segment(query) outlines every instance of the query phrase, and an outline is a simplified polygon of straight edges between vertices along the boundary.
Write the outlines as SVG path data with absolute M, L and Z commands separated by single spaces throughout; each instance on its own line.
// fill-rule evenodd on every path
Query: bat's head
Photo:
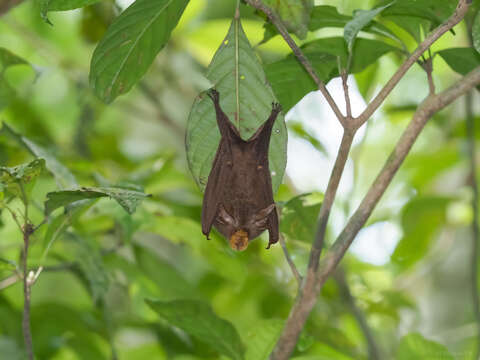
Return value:
M 249 242 L 259 236 L 263 231 L 267 229 L 268 223 L 268 217 L 275 208 L 275 204 L 272 204 L 262 209 L 251 215 L 247 216 L 243 219 L 236 219 L 227 212 L 223 206 L 220 206 L 220 210 L 215 225 L 220 232 L 226 236 L 232 249 L 238 251 L 244 251 L 248 246 Z

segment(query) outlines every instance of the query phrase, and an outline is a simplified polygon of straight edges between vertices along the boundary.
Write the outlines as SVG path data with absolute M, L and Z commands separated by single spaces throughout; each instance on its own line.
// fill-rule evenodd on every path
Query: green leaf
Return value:
M 457 0 L 445 0 L 441 1 L 435 0 L 402 0 L 391 3 L 391 0 L 381 0 L 378 5 L 383 5 L 388 2 L 392 5 L 382 13 L 382 16 L 386 16 L 395 15 L 415 17 L 426 19 L 430 21 L 434 27 L 440 24 L 450 16 L 452 15 L 455 10 L 457 4 Z
M 266 65 L 266 71 L 267 77 L 285 111 L 287 111 L 292 107 L 308 93 L 317 89 L 316 85 L 309 75 L 293 55 L 289 55 L 285 59 Z M 321 80 L 326 83 L 338 75 L 338 68 L 337 57 L 340 57 L 341 63 L 345 69 L 348 57 L 348 51 L 344 39 L 340 37 L 318 39 L 302 46 L 302 50 L 316 70 Z M 373 63 L 380 57 L 388 52 L 397 50 L 399 49 L 380 41 L 360 38 L 355 41 L 353 56 L 350 71 L 352 73 L 360 72 Z
M 314 147 L 320 152 L 325 155 L 327 155 L 326 150 L 319 140 L 308 133 L 308 131 L 306 130 L 301 122 L 295 122 L 289 121 L 287 125 L 288 125 L 288 129 L 294 134 L 299 137 L 306 140 Z
M 465 75 L 480 65 L 480 54 L 472 48 L 468 47 L 469 48 L 451 48 L 439 51 L 438 53 L 451 69 L 460 74 Z
M 305 39 L 308 29 L 308 24 L 310 20 L 310 14 L 314 4 L 314 0 L 265 0 L 264 3 L 278 14 L 283 21 L 289 31 L 294 33 L 301 39 Z
M 344 30 L 344 37 L 350 52 L 352 51 L 354 42 L 359 32 L 365 28 L 377 15 L 392 4 L 391 2 L 390 4 L 370 10 L 357 10 L 354 14 L 353 19 L 346 24 Z
M 104 197 L 109 197 L 115 200 L 130 214 L 134 212 L 139 204 L 149 195 L 141 192 L 115 187 L 82 187 L 82 188 L 71 190 L 66 190 L 51 192 L 47 194 L 47 199 L 45 203 L 45 213 L 48 215 L 57 208 L 65 206 L 80 200 Z
M 103 299 L 108 290 L 109 284 L 110 281 L 106 272 L 100 252 L 100 249 L 96 246 L 94 241 L 86 238 L 80 237 L 72 233 L 68 233 L 68 240 L 72 246 L 68 247 L 74 252 L 75 261 L 78 265 L 82 273 L 86 278 L 93 301 L 95 302 L 100 299 Z
M 283 320 L 275 319 L 271 319 L 267 320 L 263 320 L 253 326 L 248 332 L 246 341 L 248 346 L 245 358 L 247 360 L 263 360 L 268 358 L 282 332 L 285 323 Z
M 43 263 L 45 260 L 51 247 L 56 239 L 63 233 L 67 230 L 69 226 L 92 206 L 95 202 L 95 200 L 87 200 L 76 201 L 66 208 L 66 211 L 53 219 L 49 224 L 43 240 L 43 251 L 42 258 L 41 262 Z
M 402 214 L 402 219 L 403 237 L 399 242 L 391 258 L 393 262 L 399 266 L 400 270 L 404 270 L 411 266 L 421 259 L 427 252 L 434 237 L 441 228 L 446 223 L 446 213 L 447 207 L 451 200 L 450 198 L 438 197 L 422 197 L 411 200 L 404 208 Z
M 39 158 L 43 158 L 45 161 L 47 170 L 54 176 L 58 186 L 63 189 L 65 188 L 69 188 L 78 186 L 77 182 L 73 174 L 48 151 L 28 138 L 19 134 L 12 129 L 7 123 L 3 123 L 0 134 L 4 133 L 14 139 L 21 145 L 23 146 L 35 156 Z
M 290 200 L 282 207 L 280 227 L 280 231 L 289 237 L 289 238 L 311 243 L 313 240 L 315 233 L 317 220 L 323 198 L 322 194 L 316 193 L 311 193 L 307 194 L 303 194 L 295 197 Z
M 217 51 L 207 71 L 206 77 L 213 83 L 219 92 L 222 109 L 233 122 L 236 117 L 236 74 L 239 73 L 239 93 L 240 133 L 243 139 L 247 139 L 265 122 L 271 111 L 271 105 L 276 99 L 266 79 L 262 67 L 248 41 L 239 20 L 237 24 L 234 18 L 226 37 Z M 187 126 L 186 143 L 187 157 L 190 170 L 199 187 L 203 190 L 206 184 L 220 139 L 220 133 L 217 127 L 214 107 L 212 101 L 202 93 L 195 101 L 190 112 Z M 282 180 L 286 164 L 286 153 L 287 133 L 283 115 L 279 114 L 273 128 L 269 151 L 269 164 L 272 175 L 272 189 L 276 192 Z M 238 47 L 238 73 L 236 69 L 236 43 Z
M 48 18 L 48 12 L 53 11 L 64 11 L 71 10 L 84 7 L 95 3 L 101 0 L 38 0 L 38 5 L 40 9 L 40 14 L 43 20 L 48 23 L 52 25 L 52 24 Z
M 474 48 L 480 53 L 480 11 L 478 11 L 475 17 L 472 28 L 472 32 L 473 44 Z
M 45 161 L 42 159 L 34 159 L 33 161 L 13 167 L 0 167 L 0 185 L 5 189 L 14 195 L 23 198 L 22 189 L 27 192 L 26 186 L 33 185 L 36 179 L 41 173 L 45 166 Z
M 26 60 L 14 54 L 10 51 L 5 48 L 1 47 L 0 48 L 0 74 L 3 74 L 6 69 L 12 66 L 19 65 L 30 65 Z
M 147 304 L 154 310 L 164 319 L 172 325 L 181 329 L 199 340 L 208 344 L 219 353 L 230 357 L 235 360 L 240 360 L 244 359 L 244 347 L 237 331 L 231 323 L 217 316 L 208 304 L 200 301 L 190 300 L 177 300 L 168 302 L 164 302 L 155 300 L 146 300 Z
M 336 7 L 325 5 L 315 6 L 312 12 L 311 19 L 309 26 L 309 31 L 314 31 L 323 28 L 331 27 L 344 28 L 353 19 L 352 16 L 343 15 L 339 13 Z M 372 20 L 360 30 L 366 32 L 391 38 L 397 41 L 400 41 L 393 32 L 382 24 L 373 20 Z
M 417 333 L 411 333 L 402 338 L 398 347 L 395 359 L 400 360 L 420 360 L 432 358 L 446 360 L 454 360 L 454 357 L 449 352 L 445 346 L 435 342 L 426 339 L 421 335 Z
M 113 101 L 116 97 L 129 91 L 144 75 L 158 53 L 165 45 L 169 39 L 171 33 L 177 24 L 189 0 L 137 0 L 126 9 L 110 26 L 103 38 L 96 48 L 92 57 L 90 69 L 90 84 L 97 96 L 106 103 Z

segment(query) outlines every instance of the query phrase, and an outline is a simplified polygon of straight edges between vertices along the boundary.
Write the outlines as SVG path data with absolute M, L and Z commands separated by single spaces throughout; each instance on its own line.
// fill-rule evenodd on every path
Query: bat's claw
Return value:
M 207 95 L 211 98 L 214 103 L 215 101 L 215 103 L 219 101 L 219 93 L 216 89 L 212 88 L 207 91 Z
M 274 102 L 272 102 L 272 112 L 276 112 L 278 113 L 282 111 L 282 107 L 281 104 Z

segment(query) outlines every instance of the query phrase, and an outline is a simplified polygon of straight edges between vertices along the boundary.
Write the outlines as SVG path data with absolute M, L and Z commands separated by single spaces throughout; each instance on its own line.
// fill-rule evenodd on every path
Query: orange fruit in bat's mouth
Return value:
M 229 242 L 232 249 L 237 251 L 241 251 L 245 250 L 248 246 L 249 241 L 247 232 L 243 230 L 238 230 L 231 236 Z

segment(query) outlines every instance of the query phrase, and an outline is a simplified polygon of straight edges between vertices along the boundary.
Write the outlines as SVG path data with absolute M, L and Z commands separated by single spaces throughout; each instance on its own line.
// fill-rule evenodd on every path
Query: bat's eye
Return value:
M 229 242 L 232 249 L 237 251 L 241 251 L 245 250 L 248 246 L 249 241 L 247 232 L 243 230 L 238 230 L 230 237 Z

